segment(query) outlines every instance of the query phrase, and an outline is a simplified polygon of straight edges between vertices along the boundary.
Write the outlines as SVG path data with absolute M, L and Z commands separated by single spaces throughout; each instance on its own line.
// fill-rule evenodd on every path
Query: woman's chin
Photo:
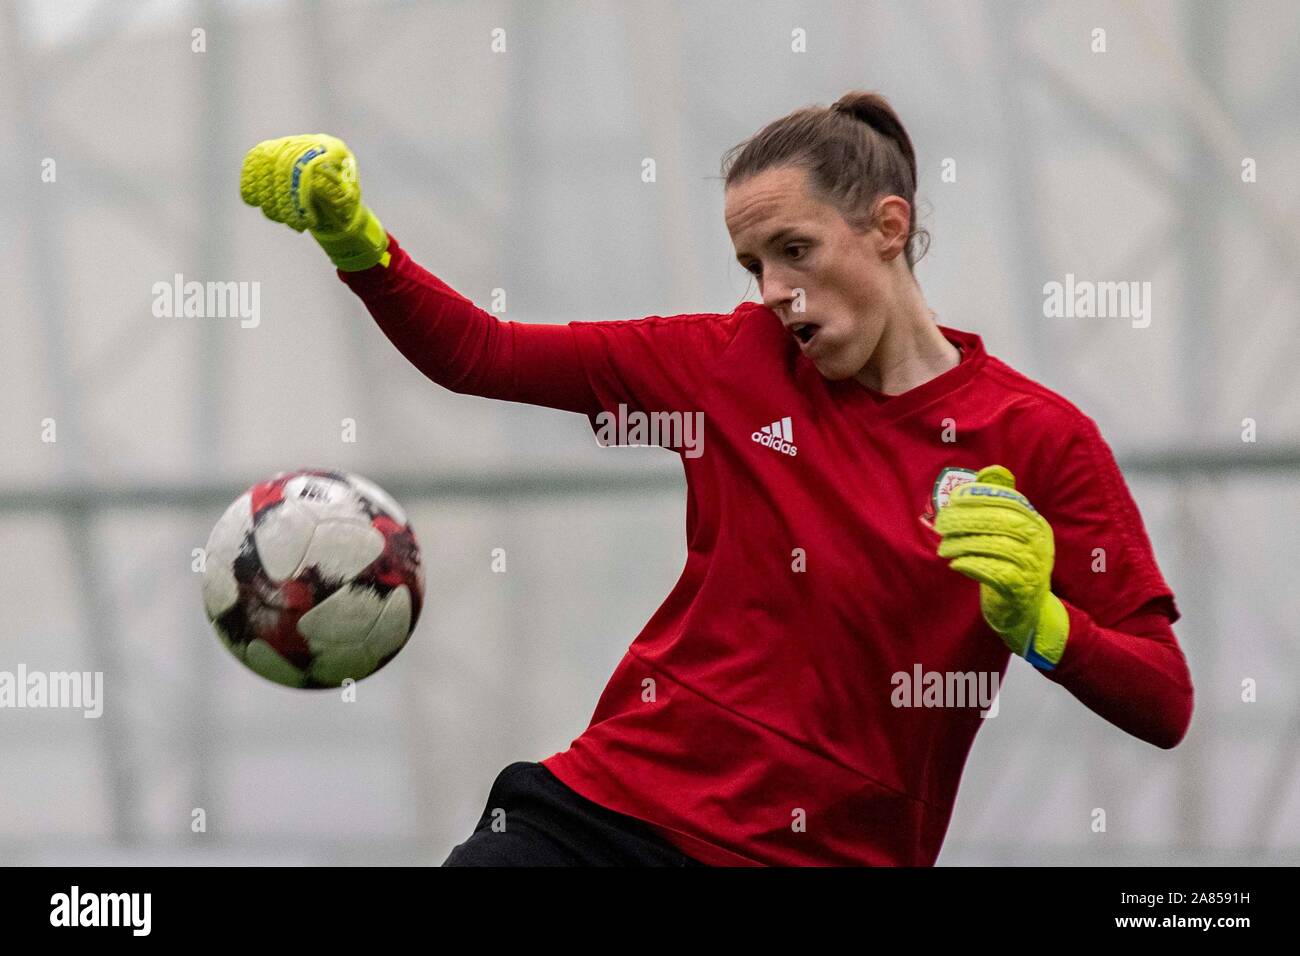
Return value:
M 821 375 L 825 378 L 832 381 L 839 381 L 851 378 L 859 371 L 849 363 L 844 362 L 842 358 L 836 362 L 837 356 L 831 355 L 829 356 L 821 356 L 810 359 Z

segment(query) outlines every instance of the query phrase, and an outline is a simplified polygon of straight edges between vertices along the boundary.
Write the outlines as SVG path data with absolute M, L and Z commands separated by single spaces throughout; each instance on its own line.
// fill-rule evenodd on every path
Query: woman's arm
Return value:
M 1061 660 L 1043 675 L 1064 686 L 1086 706 L 1124 730 L 1163 749 L 1177 745 L 1186 734 L 1193 707 L 1193 688 L 1189 668 L 1171 627 L 1180 617 L 1174 596 L 1157 563 L 1142 517 L 1112 452 L 1095 421 L 1062 402 L 1061 413 L 1041 450 L 1035 499 L 1056 536 L 1053 591 L 1068 612 L 1068 637 Z
M 355 157 L 342 141 L 326 134 L 303 134 L 262 141 L 245 154 L 240 176 L 241 198 L 273 220 L 301 232 L 307 229 L 333 261 L 341 277 L 364 301 L 380 327 L 404 355 L 429 378 L 455 391 L 592 414 L 601 409 L 595 391 L 585 374 L 574 331 L 563 325 L 527 325 L 497 320 L 418 266 L 403 252 L 362 199 Z
M 550 407 L 592 415 L 601 408 L 584 368 L 571 326 L 530 324 L 502 320 L 482 310 L 413 261 L 389 235 L 390 264 L 356 272 L 339 271 L 339 276 L 362 300 L 383 332 L 405 357 L 431 380 L 455 392 Z
M 435 382 L 457 392 L 581 412 L 595 421 L 602 411 L 620 415 L 627 408 L 653 412 L 698 411 L 698 399 L 710 376 L 710 363 L 739 327 L 739 315 L 700 314 L 613 322 L 576 322 L 565 325 L 536 325 L 498 320 L 411 261 L 361 199 L 356 159 L 343 141 L 325 134 L 303 134 L 262 141 L 246 153 L 240 175 L 241 197 L 272 220 L 311 234 L 338 267 L 340 278 L 362 298 L 381 329 L 409 361 Z
M 955 488 L 933 524 L 942 539 L 938 552 L 955 570 L 980 582 L 980 609 L 987 623 L 1011 650 L 1066 687 L 1095 712 L 1125 730 L 1165 749 L 1175 746 L 1185 734 L 1192 710 L 1192 688 L 1187 665 L 1170 627 L 1178 610 L 1155 564 L 1141 520 L 1107 451 L 1083 431 L 1085 449 L 1072 462 L 1091 477 L 1075 488 L 1064 505 L 1057 497 L 1049 511 L 1062 531 L 1054 536 L 1051 523 L 1016 489 L 1014 475 L 1002 465 L 986 466 L 972 481 Z M 1122 564 L 1109 574 L 1098 560 L 1110 546 Z M 1069 474 L 1071 461 L 1062 460 L 1057 474 Z M 1094 558 L 1087 571 L 1079 570 L 1084 555 Z M 1109 613 L 1104 627 L 1093 614 Z M 1082 539 L 1076 529 L 1088 527 Z
M 1110 627 L 1101 627 L 1084 611 L 1063 600 L 1070 617 L 1069 636 L 1064 655 L 1054 670 L 1042 672 L 1050 679 L 1062 685 L 1091 710 L 1127 732 L 1166 750 L 1175 746 L 1185 737 L 1193 710 L 1193 688 L 1190 673 L 1167 616 L 1166 601 L 1156 599 Z

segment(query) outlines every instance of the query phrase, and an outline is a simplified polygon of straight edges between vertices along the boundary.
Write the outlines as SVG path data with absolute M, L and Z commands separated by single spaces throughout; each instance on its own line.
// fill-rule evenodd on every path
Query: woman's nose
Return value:
M 774 309 L 778 306 L 788 304 L 792 296 L 792 289 L 790 285 L 778 277 L 772 277 L 764 276 L 760 289 L 765 306 Z

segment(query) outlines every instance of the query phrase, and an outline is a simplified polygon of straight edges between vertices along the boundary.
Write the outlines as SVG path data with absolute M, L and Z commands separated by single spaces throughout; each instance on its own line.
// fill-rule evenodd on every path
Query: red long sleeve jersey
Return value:
M 604 690 L 587 730 L 543 764 L 571 788 L 602 806 L 641 819 L 688 855 L 714 865 L 931 865 L 942 846 L 965 760 L 981 723 L 980 706 L 900 706 L 900 676 L 1004 674 L 1010 652 L 981 618 L 977 586 L 936 555 L 939 537 L 927 524 L 952 478 L 994 463 L 1005 465 L 1054 530 L 1056 553 L 1052 587 L 1068 608 L 1071 630 L 1063 659 L 1047 676 L 1108 721 L 1164 749 L 1180 741 L 1190 720 L 1193 686 L 1170 625 L 1179 615 L 1129 491 L 1095 423 L 1069 402 L 987 354 L 977 334 L 939 327 L 962 352 L 959 365 L 902 394 L 890 396 L 820 376 L 770 309 L 746 301 L 732 312 L 536 326 L 498 320 L 422 269 L 394 241 L 390 267 L 340 275 L 364 302 L 389 340 L 431 379 L 456 391 L 586 413 L 704 413 L 703 446 L 680 456 L 686 473 L 688 557 L 681 579 L 629 648 Z

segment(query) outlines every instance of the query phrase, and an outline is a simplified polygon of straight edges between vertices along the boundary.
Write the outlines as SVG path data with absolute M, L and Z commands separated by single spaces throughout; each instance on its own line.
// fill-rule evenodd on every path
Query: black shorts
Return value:
M 502 770 L 492 785 L 485 810 L 472 835 L 453 849 L 442 866 L 703 866 L 661 838 L 643 822 L 603 807 L 574 792 L 539 762 L 514 762 Z

